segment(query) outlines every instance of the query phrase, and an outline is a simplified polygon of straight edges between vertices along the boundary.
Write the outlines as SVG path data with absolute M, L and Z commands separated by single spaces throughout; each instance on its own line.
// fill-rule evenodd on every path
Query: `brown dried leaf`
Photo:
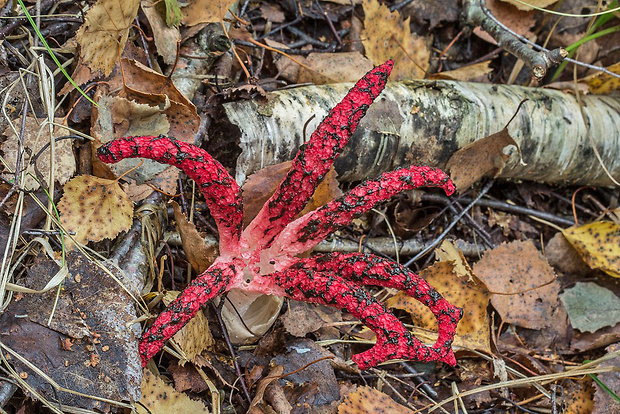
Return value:
M 222 21 L 228 10 L 235 1 L 233 0 L 195 0 L 188 5 L 182 8 L 183 18 L 182 23 L 188 26 L 193 26 L 200 23 L 217 23 Z
M 173 340 L 178 344 L 190 361 L 194 361 L 196 357 L 206 350 L 213 350 L 215 342 L 209 327 L 209 322 L 203 312 L 198 312 L 195 317 L 190 320 L 186 325 L 173 336 Z M 169 291 L 164 295 L 163 302 L 167 306 L 176 299 L 180 292 L 176 291 Z
M 600 221 L 577 227 L 573 227 L 563 230 L 563 233 L 566 238 L 579 253 L 584 261 L 593 269 L 598 269 L 603 271 L 613 277 L 620 278 L 620 225 L 612 222 Z
M 33 177 L 37 177 L 34 166 L 30 164 L 31 159 L 41 151 L 46 144 L 47 147 L 36 160 L 36 168 L 40 173 L 43 180 L 49 179 L 51 149 L 49 145 L 50 137 L 48 126 L 43 126 L 43 120 L 38 120 L 30 116 L 26 117 L 23 139 L 23 147 L 28 151 L 24 155 L 24 161 L 21 166 L 27 165 L 28 174 L 25 180 L 21 185 L 28 190 L 35 190 L 39 188 L 39 182 Z M 76 170 L 76 164 L 72 146 L 72 140 L 55 141 L 55 153 L 53 162 L 55 181 L 64 184 L 73 176 Z M 7 167 L 14 171 L 18 155 L 18 147 L 19 139 L 9 126 L 3 133 L 8 138 L 2 143 L 1 148 Z M 71 134 L 70 130 L 54 125 L 53 134 L 54 138 Z M 60 125 L 66 125 L 66 120 L 57 117 L 54 122 Z M 15 175 L 3 173 L 3 177 L 7 179 L 13 179 Z M 21 125 L 21 119 L 13 121 L 13 125 Z
M 615 357 L 600 364 L 601 367 L 614 367 L 616 370 L 608 372 L 597 374 L 598 378 L 610 391 L 604 389 L 597 384 L 595 387 L 593 414 L 615 414 L 620 412 L 620 403 L 615 397 L 620 395 L 620 374 L 617 370 L 620 359 L 619 353 L 620 351 L 620 343 L 615 343 L 606 348 L 607 355 L 615 353 Z M 613 392 L 615 396 L 610 393 L 609 391 Z
M 161 2 L 158 0 L 142 0 L 141 3 L 142 9 L 151 27 L 157 52 L 163 59 L 164 63 L 171 65 L 175 62 L 177 50 L 177 44 L 181 39 L 180 30 L 176 27 L 169 27 L 162 16 L 156 8 L 156 4 Z
M 552 330 L 556 329 L 559 334 L 563 333 L 567 324 L 567 317 L 566 312 L 559 302 L 560 285 L 556 278 L 554 271 L 534 245 L 532 240 L 526 241 L 517 241 L 507 244 L 503 244 L 492 250 L 486 252 L 481 260 L 474 265 L 474 273 L 485 283 L 490 291 L 498 293 L 492 295 L 491 302 L 506 323 L 511 323 L 525 328 L 541 330 L 545 329 Z
M 142 393 L 142 397 L 139 404 L 136 405 L 136 409 L 139 414 L 159 414 L 182 413 L 208 413 L 209 410 L 202 402 L 190 399 L 186 394 L 177 392 L 173 387 L 165 383 L 162 378 L 151 373 L 148 369 L 144 369 L 143 374 L 141 387 Z
M 182 242 L 185 254 L 192 267 L 197 273 L 201 273 L 211 266 L 218 254 L 218 250 L 216 246 L 207 244 L 198 232 L 194 224 L 189 222 L 176 202 L 172 202 L 175 218 Z
M 115 0 L 98 0 L 96 4 L 87 12 L 84 23 L 77 32 L 76 37 L 81 49 L 80 58 L 93 70 L 101 70 L 106 76 L 110 74 L 118 61 L 120 53 L 124 50 L 130 27 L 137 14 L 140 1 L 136 0 L 121 1 Z
M 459 277 L 456 268 L 462 270 L 469 267 L 461 263 L 457 266 L 454 261 L 441 261 L 420 272 L 420 276 L 426 280 L 433 286 L 453 305 L 464 308 L 464 316 L 457 328 L 454 345 L 483 351 L 491 353 L 490 342 L 490 323 L 487 308 L 490 296 L 484 284 L 469 271 L 466 277 Z M 406 310 L 412 317 L 414 324 L 426 329 L 437 331 L 437 325 L 436 320 L 430 310 L 412 297 L 400 292 L 385 303 L 389 307 Z
M 490 66 L 491 60 L 487 60 L 476 64 L 464 66 L 454 70 L 441 72 L 437 76 L 433 75 L 429 76 L 429 79 L 434 79 L 437 77 L 442 79 L 482 82 L 488 79 L 488 75 L 494 70 Z
M 313 83 L 318 85 L 342 82 L 355 82 L 373 68 L 373 63 L 358 52 L 346 52 L 344 53 L 332 53 L 328 54 L 322 53 L 312 53 L 308 55 L 304 62 L 308 68 L 300 67 L 297 83 Z
M 338 414 L 378 414 L 382 413 L 405 414 L 413 414 L 413 411 L 406 407 L 397 403 L 390 397 L 374 388 L 366 386 L 360 386 L 355 391 L 350 393 L 345 397 L 343 402 L 338 407 Z
M 399 11 L 390 12 L 388 6 L 380 4 L 377 0 L 364 0 L 363 5 L 365 15 L 364 24 L 365 29 L 362 34 L 362 41 L 367 57 L 376 65 L 383 64 L 387 59 L 392 59 L 397 63 L 391 73 L 390 80 L 394 81 L 406 79 L 423 79 L 429 66 L 430 53 L 425 39 L 410 32 L 410 18 L 402 20 Z
M 180 365 L 176 362 L 171 362 L 167 369 L 172 375 L 174 382 L 174 387 L 177 392 L 181 392 L 189 390 L 194 393 L 201 393 L 207 390 L 208 386 L 192 364 L 188 364 Z
M 266 167 L 249 176 L 246 180 L 243 186 L 244 216 L 244 221 L 246 225 L 256 216 L 262 207 L 275 191 L 290 169 L 293 161 L 286 162 Z M 311 199 L 300 215 L 301 216 L 322 206 L 342 195 L 337 179 L 337 174 L 332 166 L 315 191 Z
M 194 136 L 198 129 L 200 120 L 195 107 L 176 87 L 170 78 L 154 71 L 141 63 L 131 59 L 122 59 L 124 79 L 126 83 L 121 95 L 140 103 L 146 103 L 154 106 L 164 104 L 167 98 L 170 102 L 164 111 L 170 124 L 168 134 L 179 140 L 193 143 Z
M 514 5 L 521 10 L 534 10 L 533 6 L 540 8 L 544 8 L 557 2 L 559 0 L 523 0 L 519 1 L 513 0 L 502 0 L 509 3 Z
M 112 239 L 117 236 L 120 232 L 128 230 L 132 224 L 133 204 L 116 180 L 109 180 L 93 176 L 83 175 L 70 180 L 64 187 L 64 194 L 58 205 L 58 209 L 61 215 L 60 220 L 65 230 L 75 233 L 74 239 L 82 244 L 90 241 L 100 241 L 106 238 Z
M 531 29 L 536 23 L 536 14 L 532 11 L 528 11 L 520 10 L 512 5 L 500 0 L 486 0 L 486 5 L 494 17 L 495 17 L 506 26 L 519 35 L 529 38 L 533 35 Z M 477 36 L 486 41 L 495 45 L 497 45 L 496 41 L 491 35 L 484 31 L 479 26 L 473 31 Z
M 515 146 L 519 151 L 519 148 L 517 144 L 508 133 L 507 128 L 503 130 L 478 140 L 460 149 L 452 155 L 448 162 L 446 167 L 459 192 L 463 192 L 480 179 L 486 176 L 491 176 L 495 177 L 501 173 L 509 156 L 503 150 L 509 146 Z

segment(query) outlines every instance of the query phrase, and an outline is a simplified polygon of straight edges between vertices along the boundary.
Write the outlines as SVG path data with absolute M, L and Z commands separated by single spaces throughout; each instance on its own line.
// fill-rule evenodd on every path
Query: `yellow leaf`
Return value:
M 140 1 L 136 0 L 119 1 L 115 0 L 98 0 L 96 4 L 89 10 L 85 17 L 85 21 L 76 34 L 76 38 L 81 48 L 81 58 L 93 71 L 102 70 L 105 76 L 109 75 L 119 59 L 121 53 L 124 49 L 127 40 L 130 27 L 137 14 Z
M 457 328 L 454 345 L 483 351 L 490 352 L 490 325 L 487 308 L 491 296 L 485 285 L 476 278 L 471 272 L 465 277 L 458 277 L 454 261 L 443 261 L 436 263 L 423 271 L 419 274 L 440 292 L 449 302 L 456 306 L 464 308 L 464 315 Z M 436 320 L 429 309 L 413 298 L 401 292 L 395 296 L 387 300 L 386 305 L 391 308 L 403 309 L 410 314 L 415 325 L 427 329 L 437 331 L 437 325 Z M 460 265 L 461 270 L 466 267 Z
M 367 386 L 360 386 L 353 392 L 349 393 L 338 407 L 338 414 L 360 414 L 379 413 L 410 414 L 414 412 L 410 409 L 395 402 L 392 398 L 378 390 Z
M 584 261 L 593 269 L 598 269 L 603 271 L 611 276 L 620 278 L 620 225 L 612 222 L 601 221 L 577 227 L 572 227 L 564 230 L 563 233 L 566 238 L 579 253 Z
M 589 87 L 591 93 L 596 94 L 608 94 L 616 90 L 620 89 L 620 78 L 611 75 L 603 72 L 598 72 L 583 79 Z M 620 74 L 620 62 L 606 68 L 611 72 Z
M 209 327 L 209 322 L 203 312 L 198 312 L 195 317 L 190 320 L 186 325 L 173 336 L 173 339 L 183 351 L 188 360 L 192 361 L 205 350 L 214 350 L 215 341 Z M 176 291 L 168 291 L 163 298 L 163 303 L 167 306 L 175 299 L 177 298 L 180 292 Z
M 136 407 L 139 414 L 147 413 L 154 414 L 185 413 L 209 413 L 208 409 L 202 402 L 190 399 L 186 394 L 177 392 L 173 387 L 165 383 L 162 378 L 153 374 L 149 370 L 144 370 L 144 374 L 142 378 L 141 389 L 142 397 L 139 404 Z
M 376 65 L 382 64 L 389 59 L 393 59 L 396 63 L 390 77 L 392 81 L 407 79 L 420 79 L 424 77 L 429 66 L 430 52 L 427 47 L 425 39 L 410 32 L 410 18 L 402 20 L 398 11 L 391 12 L 387 6 L 381 4 L 376 0 L 364 0 L 363 5 L 365 16 L 364 25 L 365 29 L 362 34 L 362 41 L 367 57 Z
M 106 238 L 112 239 L 121 232 L 129 229 L 132 223 L 133 205 L 116 180 L 109 180 L 92 176 L 82 175 L 72 179 L 64 187 L 64 194 L 58 205 L 61 216 L 60 220 L 65 230 L 74 233 L 74 239 L 82 244 L 88 241 L 100 241 Z

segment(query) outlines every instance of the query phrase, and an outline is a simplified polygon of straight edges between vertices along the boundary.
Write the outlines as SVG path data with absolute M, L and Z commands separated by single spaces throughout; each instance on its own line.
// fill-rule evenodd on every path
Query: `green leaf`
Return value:
M 590 282 L 585 283 L 579 282 L 572 288 L 565 291 L 560 297 L 568 314 L 572 327 L 582 332 L 594 332 L 604 327 L 616 325 L 620 320 L 620 299 L 611 291 L 594 283 Z

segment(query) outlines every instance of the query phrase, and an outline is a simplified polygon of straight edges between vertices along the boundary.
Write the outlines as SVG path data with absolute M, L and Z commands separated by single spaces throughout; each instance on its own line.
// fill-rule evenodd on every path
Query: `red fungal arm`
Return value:
M 389 61 L 373 69 L 357 82 L 340 103 L 333 108 L 316 129 L 307 143 L 302 146 L 293 162 L 290 170 L 278 188 L 245 231 L 251 246 L 268 247 L 276 236 L 306 205 L 320 182 L 338 157 L 370 105 L 383 89 L 393 66 L 393 61 Z
M 382 304 L 360 286 L 355 283 L 342 278 L 315 271 L 302 263 L 298 263 L 285 271 L 273 273 L 274 281 L 284 288 L 286 293 L 295 300 L 324 304 L 346 310 L 376 333 L 376 344 L 370 349 L 351 358 L 362 369 L 367 369 L 387 360 L 402 358 L 424 362 L 437 361 L 443 361 L 454 366 L 456 362 L 453 354 L 444 348 L 437 349 L 425 346 L 407 330 L 405 326 Z
M 275 255 L 284 254 L 291 256 L 308 250 L 324 239 L 331 233 L 342 226 L 349 224 L 353 219 L 366 212 L 378 204 L 403 191 L 421 187 L 438 187 L 444 189 L 447 195 L 451 195 L 454 191 L 454 185 L 448 176 L 441 170 L 431 167 L 417 167 L 413 166 L 385 173 L 375 180 L 369 180 L 359 185 L 343 196 L 314 211 L 307 214 L 288 225 L 276 239 L 273 247 Z
M 405 291 L 408 295 L 416 299 L 429 308 L 437 319 L 438 323 L 438 339 L 432 348 L 442 355 L 442 360 L 451 365 L 456 365 L 456 360 L 451 348 L 458 323 L 463 315 L 463 310 L 452 305 L 437 292 L 430 284 L 408 269 L 391 260 L 387 260 L 371 254 L 353 253 L 349 254 L 339 253 L 319 255 L 300 260 L 305 267 L 314 269 L 319 272 L 327 272 L 336 274 L 347 280 L 364 285 L 371 285 L 392 288 Z
M 158 317 L 150 328 L 143 334 L 139 346 L 139 351 L 143 367 L 158 352 L 162 349 L 166 341 L 190 321 L 208 301 L 225 292 L 231 280 L 237 274 L 235 263 L 222 261 L 215 263 L 187 286 L 181 293 L 178 298 L 169 305 Z M 241 264 L 237 259 L 237 265 Z
M 100 159 L 106 163 L 115 163 L 127 158 L 135 158 L 139 157 L 151 159 L 158 162 L 175 166 L 183 171 L 199 185 L 211 214 L 214 218 L 218 227 L 220 239 L 220 252 L 237 252 L 243 221 L 243 210 L 240 189 L 236 182 L 219 162 L 215 160 L 205 151 L 194 145 L 163 136 L 144 136 L 142 137 L 126 137 L 109 142 L 100 147 L 97 152 Z

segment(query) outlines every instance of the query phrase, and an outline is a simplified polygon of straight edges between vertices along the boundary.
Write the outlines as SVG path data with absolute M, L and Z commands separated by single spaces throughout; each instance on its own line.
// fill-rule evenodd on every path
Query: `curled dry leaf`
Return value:
M 166 23 L 164 19 L 157 9 L 157 5 L 162 3 L 156 0 L 142 0 L 141 3 L 143 11 L 151 27 L 157 52 L 166 64 L 171 65 L 175 63 L 177 48 L 177 43 L 182 39 L 178 28 Z M 170 1 L 165 1 L 167 7 Z
M 599 269 L 613 277 L 620 278 L 620 225 L 612 222 L 601 221 L 577 227 L 573 227 L 563 230 L 563 233 L 566 238 L 579 253 L 585 262 L 593 269 Z
M 186 394 L 177 392 L 173 387 L 167 384 L 158 376 L 145 369 L 141 384 L 142 396 L 140 403 L 136 405 L 137 413 L 142 414 L 192 413 L 209 413 L 209 410 L 202 402 L 190 399 Z
M 412 410 L 395 402 L 392 398 L 374 388 L 366 386 L 362 386 L 357 388 L 354 392 L 349 393 L 338 407 L 338 414 L 378 414 L 382 413 L 405 414 L 413 414 Z
M 81 49 L 80 56 L 82 61 L 86 63 L 93 72 L 99 70 L 108 76 L 120 58 L 120 52 L 124 50 L 132 23 L 137 14 L 140 0 L 129 0 L 125 1 L 111 0 L 98 0 L 96 4 L 87 12 L 84 23 L 77 32 L 76 37 Z
M 192 267 L 196 272 L 201 273 L 212 265 L 218 253 L 216 244 L 207 244 L 202 236 L 198 232 L 194 224 L 189 222 L 176 202 L 172 202 L 176 224 L 180 234 L 184 251 L 186 256 Z
M 60 220 L 65 230 L 74 234 L 73 238 L 80 243 L 85 243 L 89 241 L 100 241 L 106 238 L 111 239 L 117 236 L 120 232 L 128 230 L 132 224 L 133 204 L 120 186 L 117 180 L 109 180 L 87 175 L 82 175 L 70 180 L 64 187 L 64 194 L 58 205 L 58 209 L 60 213 Z
M 481 178 L 487 176 L 491 176 L 495 177 L 502 172 L 507 161 L 510 156 L 505 152 L 506 147 L 513 146 L 519 150 L 518 145 L 509 134 L 506 128 L 503 130 L 478 140 L 460 149 L 452 155 L 447 164 L 446 169 L 450 171 L 451 177 L 457 188 L 461 193 L 467 189 Z
M 410 18 L 403 20 L 398 11 L 391 12 L 387 6 L 381 4 L 376 0 L 364 0 L 363 5 L 365 15 L 364 24 L 365 29 L 362 34 L 362 43 L 365 49 L 366 55 L 375 65 L 383 62 L 388 59 L 392 59 L 398 62 L 391 74 L 391 80 L 395 81 L 406 79 L 423 79 L 429 66 L 430 53 L 425 39 L 411 33 L 410 24 Z

